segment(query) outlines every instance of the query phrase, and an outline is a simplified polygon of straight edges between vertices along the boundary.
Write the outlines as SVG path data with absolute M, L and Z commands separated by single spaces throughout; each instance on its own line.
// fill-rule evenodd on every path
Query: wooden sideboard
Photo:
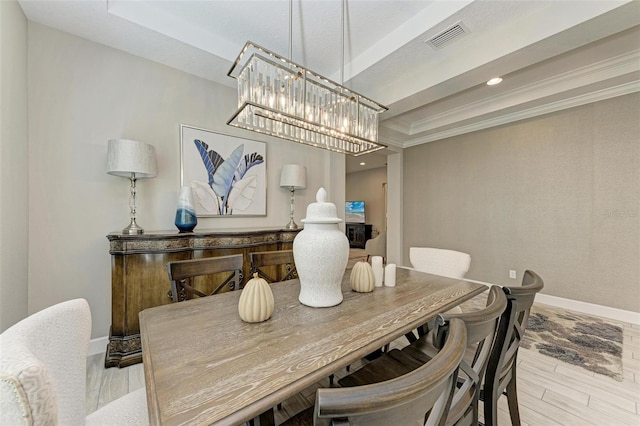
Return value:
M 125 367 L 142 361 L 139 320 L 139 313 L 145 309 L 171 303 L 169 292 L 170 285 L 165 264 L 171 261 L 236 254 L 243 254 L 244 258 L 242 283 L 246 282 L 250 275 L 250 252 L 291 249 L 294 238 L 300 230 L 265 229 L 237 230 L 197 231 L 192 233 L 162 232 L 149 232 L 139 235 L 123 235 L 119 233 L 110 233 L 107 237 L 110 247 L 112 271 L 112 320 L 105 360 L 105 367 Z

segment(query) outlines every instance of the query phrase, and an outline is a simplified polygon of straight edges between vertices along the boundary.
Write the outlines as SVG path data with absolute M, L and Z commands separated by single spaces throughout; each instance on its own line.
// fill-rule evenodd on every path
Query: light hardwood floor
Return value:
M 624 324 L 623 355 L 624 380 L 620 382 L 553 359 L 522 348 L 519 352 L 518 378 L 520 411 L 523 425 L 591 425 L 606 426 L 623 425 L 628 426 L 640 425 L 640 325 Z M 124 368 L 104 368 L 104 354 L 96 354 L 87 359 L 87 413 L 91 412 L 120 396 L 144 386 L 144 377 L 142 364 Z M 327 379 L 284 402 L 283 407 L 275 412 L 277 424 L 313 403 L 317 387 L 329 387 Z M 502 397 L 499 405 L 500 425 L 510 425 L 506 400 Z M 400 339 L 392 344 L 398 348 L 405 344 L 404 339 Z M 347 373 L 342 371 L 337 373 L 338 378 Z

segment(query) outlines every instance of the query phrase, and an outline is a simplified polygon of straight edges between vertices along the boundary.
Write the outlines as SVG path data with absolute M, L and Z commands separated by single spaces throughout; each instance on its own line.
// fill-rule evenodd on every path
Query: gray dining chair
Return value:
M 166 266 L 171 286 L 169 296 L 174 303 L 198 297 L 204 297 L 220 293 L 225 287 L 229 290 L 240 290 L 243 264 L 243 254 L 213 257 L 167 262 Z
M 526 270 L 523 276 L 522 285 L 518 287 L 516 286 L 502 287 L 507 299 L 507 306 L 501 317 L 495 340 L 488 364 L 482 394 L 482 398 L 484 405 L 484 424 L 488 426 L 496 426 L 498 421 L 497 401 L 504 393 L 507 397 L 508 405 L 512 425 L 517 426 L 521 424 L 518 405 L 516 371 L 518 350 L 526 329 L 530 311 L 535 299 L 536 294 L 543 289 L 544 283 L 540 276 L 530 270 Z
M 459 366 L 465 351 L 467 337 L 464 323 L 458 319 L 444 321 L 440 330 L 443 344 L 439 352 L 428 362 L 416 369 L 402 376 L 385 381 L 369 385 L 344 388 L 321 388 L 316 391 L 315 405 L 285 421 L 282 425 L 287 426 L 314 425 L 365 425 L 372 426 L 405 425 L 439 425 L 448 413 Z
M 494 286 L 489 291 L 485 308 L 470 312 L 458 314 L 442 314 L 436 318 L 435 327 L 415 342 L 401 350 L 394 349 L 337 382 L 343 387 L 371 384 L 403 375 L 429 362 L 438 352 L 442 344 L 442 325 L 456 317 L 464 322 L 467 334 L 467 348 L 465 358 L 461 361 L 457 386 L 445 424 L 445 426 L 478 425 L 478 404 L 482 384 L 496 334 L 499 320 L 507 305 L 507 298 L 500 287 Z
M 252 274 L 256 272 L 261 277 L 270 283 L 294 279 L 298 277 L 293 254 L 293 250 L 276 250 L 274 251 L 252 252 L 248 255 L 250 255 L 251 270 Z

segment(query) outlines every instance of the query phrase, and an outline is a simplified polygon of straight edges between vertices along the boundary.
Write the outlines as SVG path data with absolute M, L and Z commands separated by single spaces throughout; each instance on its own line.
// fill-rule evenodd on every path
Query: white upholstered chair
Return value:
M 409 254 L 411 266 L 416 270 L 432 274 L 458 279 L 463 279 L 468 271 L 471 263 L 471 257 L 469 254 L 457 251 L 444 249 L 424 247 L 410 247 L 410 252 Z
M 470 267 L 471 260 L 471 256 L 466 253 L 452 250 L 426 247 L 410 247 L 409 255 L 411 264 L 413 268 L 419 271 L 456 279 L 463 279 Z M 457 306 L 445 312 L 448 314 L 457 314 L 462 312 L 461 308 Z M 419 334 L 424 333 L 429 326 L 427 324 L 418 329 Z M 409 332 L 406 336 L 411 343 L 413 340 L 413 334 Z
M 8 329 L 0 335 L 0 425 L 46 425 L 50 424 L 69 425 L 149 425 L 145 388 L 127 394 L 86 416 L 86 363 L 91 330 L 91 316 L 89 306 L 85 299 L 76 299 L 55 305 L 29 316 Z
M 365 251 L 367 255 L 367 259 L 368 261 L 370 256 L 380 256 L 386 259 L 386 233 L 381 233 L 374 238 L 367 240 L 365 244 Z

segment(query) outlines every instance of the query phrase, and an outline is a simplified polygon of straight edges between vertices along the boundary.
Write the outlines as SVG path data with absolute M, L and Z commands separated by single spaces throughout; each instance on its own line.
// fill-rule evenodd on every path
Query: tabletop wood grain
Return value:
M 442 312 L 484 291 L 486 287 L 478 284 L 397 268 L 397 286 L 376 288 L 372 293 L 357 293 L 350 290 L 348 268 L 343 281 L 344 300 L 340 305 L 329 308 L 310 308 L 298 302 L 299 282 L 295 280 L 272 284 L 276 308 L 271 318 L 264 323 L 250 324 L 240 320 L 237 307 L 240 291 L 143 310 L 140 315 L 143 356 L 150 420 L 152 424 L 173 425 L 239 424 L 256 416 L 325 377 L 399 337 Z

